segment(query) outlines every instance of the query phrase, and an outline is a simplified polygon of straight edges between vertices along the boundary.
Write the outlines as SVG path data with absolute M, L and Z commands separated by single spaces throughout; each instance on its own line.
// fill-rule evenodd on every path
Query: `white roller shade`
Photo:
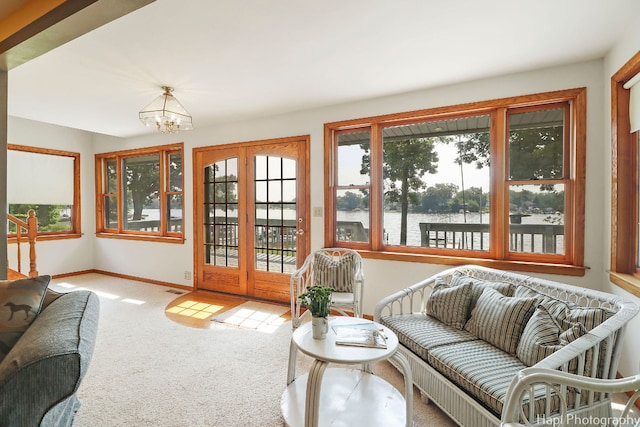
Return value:
M 640 74 L 636 74 L 635 76 L 626 82 L 623 86 L 626 89 L 630 89 L 630 101 L 629 110 L 631 129 L 631 133 L 640 130 Z
M 73 205 L 74 197 L 74 158 L 65 156 L 36 153 L 13 150 L 7 150 L 7 200 L 9 204 Z

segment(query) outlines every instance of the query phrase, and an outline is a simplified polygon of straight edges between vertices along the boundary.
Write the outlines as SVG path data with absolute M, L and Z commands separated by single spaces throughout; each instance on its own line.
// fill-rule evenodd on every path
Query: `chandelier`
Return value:
M 192 118 L 186 110 L 176 98 L 172 94 L 173 88 L 167 86 L 163 86 L 164 93 L 158 97 L 139 112 L 139 118 L 147 127 L 156 126 L 157 130 L 163 133 L 176 133 L 181 130 L 193 130 Z

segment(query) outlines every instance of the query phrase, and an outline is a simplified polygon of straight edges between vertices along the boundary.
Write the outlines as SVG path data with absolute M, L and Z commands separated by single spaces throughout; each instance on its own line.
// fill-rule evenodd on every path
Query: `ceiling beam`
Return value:
M 4 18 L 0 18 L 0 70 L 7 71 L 95 29 L 109 22 L 151 3 L 156 0 L 28 0 L 19 8 Z

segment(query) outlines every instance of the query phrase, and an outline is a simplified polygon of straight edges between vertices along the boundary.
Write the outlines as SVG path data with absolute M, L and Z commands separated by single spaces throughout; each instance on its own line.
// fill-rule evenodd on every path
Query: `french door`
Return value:
M 289 302 L 289 277 L 304 260 L 309 251 L 309 238 L 308 231 L 309 217 L 308 164 L 309 138 L 305 136 L 194 149 L 195 239 L 195 288 L 278 301 Z

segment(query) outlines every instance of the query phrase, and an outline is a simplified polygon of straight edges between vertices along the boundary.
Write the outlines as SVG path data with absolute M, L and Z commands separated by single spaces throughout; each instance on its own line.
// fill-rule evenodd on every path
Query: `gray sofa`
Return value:
M 91 291 L 78 291 L 62 294 L 47 289 L 44 308 L 0 364 L 0 425 L 13 427 L 46 426 L 56 427 L 71 426 L 75 415 L 80 405 L 76 392 L 87 370 L 93 351 L 97 332 L 99 309 L 99 298 Z
M 390 328 L 397 334 L 401 344 L 399 350 L 409 360 L 413 380 L 425 402 L 433 401 L 461 426 L 486 427 L 499 426 L 505 417 L 504 408 L 519 408 L 518 414 L 507 414 L 529 426 L 557 425 L 562 411 L 578 422 L 586 417 L 611 417 L 611 395 L 604 393 L 587 392 L 565 385 L 541 385 L 531 388 L 525 396 L 516 392 L 516 381 L 528 367 L 567 371 L 591 380 L 615 378 L 626 325 L 639 311 L 638 305 L 614 295 L 515 273 L 476 266 L 463 266 L 450 269 L 385 298 L 376 307 L 374 319 Z

